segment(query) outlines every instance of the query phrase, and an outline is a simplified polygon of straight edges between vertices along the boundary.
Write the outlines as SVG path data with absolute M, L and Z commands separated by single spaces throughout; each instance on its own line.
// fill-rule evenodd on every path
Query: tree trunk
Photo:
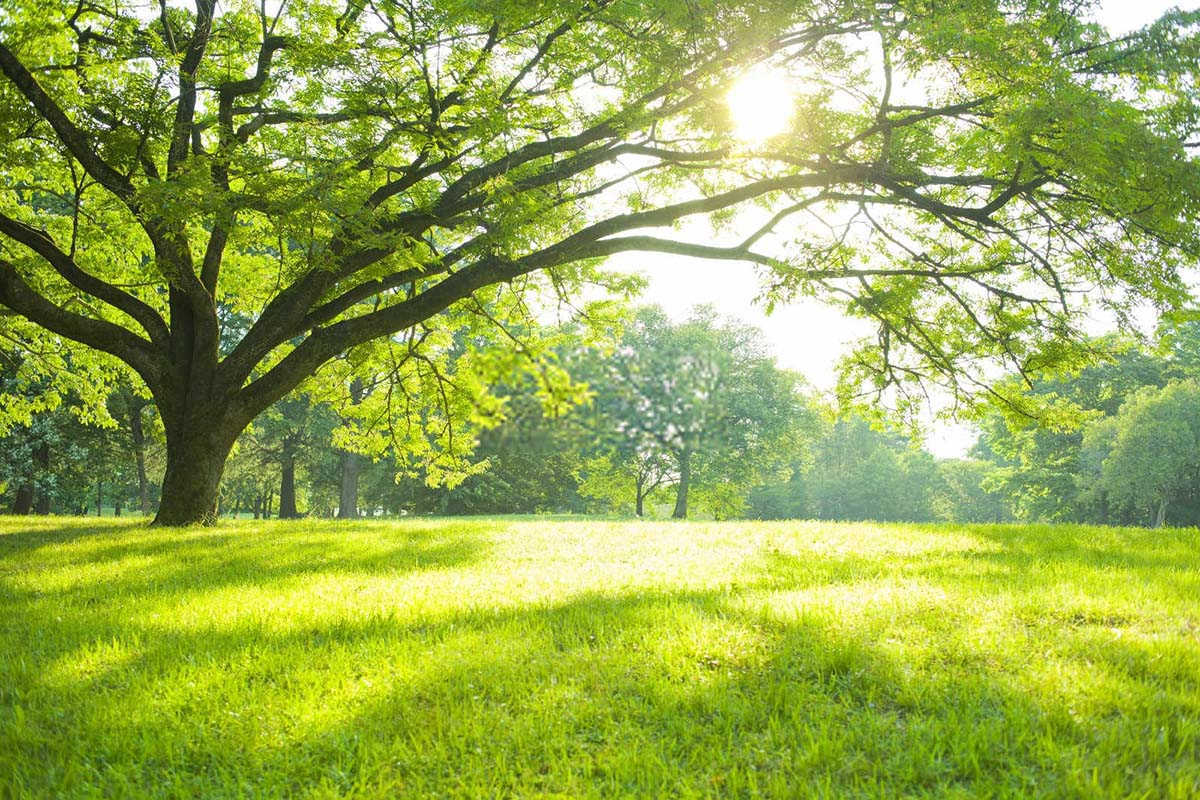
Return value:
M 1153 527 L 1156 528 L 1160 528 L 1164 525 L 1167 506 L 1167 501 L 1165 497 L 1159 502 L 1154 520 Z
M 686 519 L 687 513 L 688 492 L 690 481 L 690 452 L 685 450 L 681 455 L 679 461 L 679 479 L 675 506 L 672 517 L 676 519 Z
M 15 495 L 11 509 L 11 514 L 26 515 L 31 512 L 33 503 L 33 489 L 31 484 L 27 483 L 22 483 L 18 488 Z
M 96 487 L 97 509 L 97 515 L 98 517 L 102 516 L 103 481 L 97 481 Z
M 358 517 L 357 501 L 358 487 L 358 481 L 361 470 L 361 460 L 358 454 L 342 450 L 340 459 L 341 477 L 339 499 L 338 518 L 349 519 Z M 358 405 L 363 400 L 364 390 L 362 379 L 354 378 L 349 387 L 349 392 L 352 405 Z
M 43 442 L 34 450 L 34 463 L 38 472 L 43 475 L 49 474 L 50 468 L 50 450 L 48 442 Z M 40 515 L 49 515 L 51 508 L 51 499 L 49 494 L 44 488 L 37 492 L 35 507 L 35 512 Z
M 121 508 L 122 506 L 120 498 L 114 501 L 114 517 L 118 517 L 121 516 Z
M 145 406 L 135 403 L 130 406 L 129 415 L 131 437 L 135 458 L 138 486 L 138 495 L 139 505 L 142 515 L 147 516 L 151 513 L 145 461 L 145 437 L 142 422 L 142 410 Z
M 283 519 L 292 519 L 300 517 L 296 508 L 295 487 L 295 455 L 285 455 L 281 463 L 281 480 L 279 496 L 279 507 L 278 518 Z
M 237 435 L 208 429 L 188 436 L 168 430 L 167 463 L 162 486 L 162 498 L 153 525 L 176 526 L 214 523 L 220 483 L 226 459 Z
M 635 513 L 637 517 L 644 517 L 644 496 L 639 489 L 637 492 L 636 501 Z
M 338 514 L 339 519 L 350 519 L 358 517 L 357 501 L 359 476 L 361 469 L 361 463 L 360 458 L 357 454 L 346 451 L 341 451 L 341 475 Z

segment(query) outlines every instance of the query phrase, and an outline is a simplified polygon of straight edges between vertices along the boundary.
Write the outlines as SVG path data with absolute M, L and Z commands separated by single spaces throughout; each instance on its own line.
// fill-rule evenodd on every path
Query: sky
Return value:
M 762 329 L 766 343 L 782 367 L 802 372 L 811 384 L 824 391 L 833 387 L 835 364 L 851 342 L 871 332 L 864 321 L 845 318 L 840 311 L 814 301 L 792 303 L 777 307 L 770 316 L 755 301 L 761 286 L 751 265 L 644 253 L 627 253 L 610 259 L 610 266 L 643 273 L 650 281 L 642 299 L 662 306 L 673 318 L 682 319 L 698 304 L 712 304 L 720 313 L 735 316 Z M 1145 25 L 1172 7 L 1196 8 L 1194 0 L 1104 0 L 1101 21 L 1117 35 Z M 958 457 L 966 454 L 976 435 L 968 424 L 934 423 L 927 430 L 926 447 L 939 457 Z

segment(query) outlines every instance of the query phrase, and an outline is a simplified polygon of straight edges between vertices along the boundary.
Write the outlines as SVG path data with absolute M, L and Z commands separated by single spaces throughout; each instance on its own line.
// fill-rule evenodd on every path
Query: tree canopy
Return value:
M 590 463 L 591 480 L 584 486 L 603 496 L 629 496 L 639 517 L 645 498 L 656 489 L 670 485 L 675 489 L 674 518 L 687 518 L 690 491 L 700 490 L 709 509 L 720 516 L 740 511 L 746 490 L 787 464 L 800 405 L 795 377 L 778 369 L 761 347 L 761 331 L 732 320 L 721 320 L 711 306 L 700 306 L 683 323 L 675 325 L 656 307 L 642 308 L 615 348 L 583 375 L 592 376 L 599 391 L 593 401 L 598 419 L 599 453 Z
M 1094 460 L 1099 462 L 1098 485 L 1113 505 L 1131 507 L 1156 527 L 1163 526 L 1169 505 L 1194 496 L 1200 484 L 1200 386 L 1194 381 L 1172 383 L 1161 389 L 1147 388 L 1135 393 L 1121 408 L 1120 413 L 1089 430 L 1084 442 L 1084 446 L 1095 453 Z
M 887 395 L 904 408 L 938 385 L 960 401 L 988 391 L 987 370 L 1000 361 L 1025 376 L 1093 356 L 1085 321 L 1099 307 L 1121 318 L 1139 302 L 1177 308 L 1190 297 L 1180 271 L 1200 254 L 1200 171 L 1196 163 L 1200 12 L 1172 12 L 1144 30 L 1116 39 L 1089 18 L 1089 4 L 1056 0 L 871 0 L 590 0 L 586 2 L 286 0 L 271 4 L 198 0 L 191 6 L 72 0 L 12 0 L 0 12 L 0 297 L 4 333 L 28 353 L 23 379 L 61 381 L 66 359 L 104 384 L 132 369 L 152 394 L 166 433 L 167 464 L 158 521 L 183 524 L 211 517 L 225 460 L 238 434 L 262 411 L 321 371 L 316 384 L 345 386 L 361 373 L 388 376 L 388 430 L 431 463 L 469 448 L 472 436 L 452 436 L 456 423 L 486 424 L 497 411 L 487 387 L 523 368 L 569 395 L 550 348 L 526 332 L 547 306 L 579 304 L 591 284 L 627 291 L 629 280 L 603 272 L 602 259 L 629 250 L 754 263 L 770 303 L 812 294 L 875 322 L 879 333 L 848 360 L 843 389 Z M 726 100 L 730 87 L 752 67 L 779 70 L 797 88 L 790 126 L 759 143 L 738 140 Z M 706 244 L 670 234 L 673 225 L 705 218 L 724 231 Z

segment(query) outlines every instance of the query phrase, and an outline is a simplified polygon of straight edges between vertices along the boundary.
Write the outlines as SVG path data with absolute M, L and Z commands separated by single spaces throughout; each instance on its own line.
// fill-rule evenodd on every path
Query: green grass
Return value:
M 1159 532 L 1075 527 L 955 527 L 809 523 L 649 523 L 524 519 L 415 520 L 397 523 L 229 523 L 207 530 L 149 530 L 130 520 L 0 518 L 0 793 L 16 797 L 618 797 L 897 797 L 1200 797 L 1200 537 L 1195 530 Z

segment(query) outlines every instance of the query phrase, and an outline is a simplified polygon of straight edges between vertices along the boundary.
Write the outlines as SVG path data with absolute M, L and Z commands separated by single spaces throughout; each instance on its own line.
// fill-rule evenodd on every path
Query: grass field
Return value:
M 414 520 L 397 523 L 232 523 L 205 530 L 149 530 L 130 520 L 1 518 L 0 523 L 0 792 L 12 797 L 416 797 L 420 796 L 703 797 L 1200 797 L 1200 536 L 1195 530 L 1161 532 L 1073 527 L 954 527 L 811 523 L 636 523 L 541 519 Z

